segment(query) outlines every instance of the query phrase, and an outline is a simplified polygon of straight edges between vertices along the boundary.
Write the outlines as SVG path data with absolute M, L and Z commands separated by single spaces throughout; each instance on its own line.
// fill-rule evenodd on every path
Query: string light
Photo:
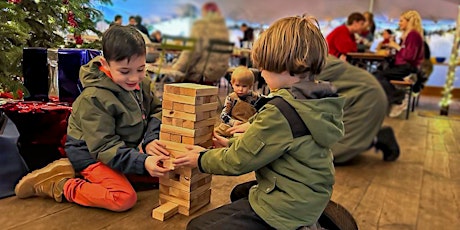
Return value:
M 460 6 L 459 4 L 458 9 L 457 29 L 454 36 L 454 42 L 452 48 L 451 54 L 449 60 L 449 67 L 448 69 L 446 81 L 442 93 L 442 98 L 440 102 L 441 110 L 441 115 L 447 115 L 448 113 L 449 105 L 451 104 L 452 100 L 452 91 L 454 87 L 453 86 L 456 79 L 455 77 L 455 73 L 457 62 L 458 50 L 460 42 Z

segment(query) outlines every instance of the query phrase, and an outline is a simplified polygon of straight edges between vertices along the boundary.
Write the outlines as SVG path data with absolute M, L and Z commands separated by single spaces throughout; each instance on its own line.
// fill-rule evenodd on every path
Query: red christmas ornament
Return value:
M 8 3 L 18 4 L 21 3 L 21 0 L 8 0 Z
M 74 35 L 75 43 L 75 44 L 80 45 L 84 44 L 83 43 L 83 40 L 81 35 Z

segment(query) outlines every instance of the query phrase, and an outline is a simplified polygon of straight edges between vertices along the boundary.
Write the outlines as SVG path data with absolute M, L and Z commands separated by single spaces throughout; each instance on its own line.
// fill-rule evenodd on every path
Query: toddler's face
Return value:
M 233 84 L 232 82 L 232 86 L 235 93 L 237 93 L 238 96 L 243 96 L 247 94 L 252 86 L 252 85 L 245 84 L 237 80 L 235 80 Z
M 145 55 L 141 56 L 131 56 L 129 63 L 127 59 L 119 61 L 110 61 L 107 66 L 103 66 L 109 70 L 112 76 L 112 80 L 117 84 L 127 91 L 131 91 L 137 88 L 140 82 L 144 79 L 145 75 L 145 67 L 146 59 Z

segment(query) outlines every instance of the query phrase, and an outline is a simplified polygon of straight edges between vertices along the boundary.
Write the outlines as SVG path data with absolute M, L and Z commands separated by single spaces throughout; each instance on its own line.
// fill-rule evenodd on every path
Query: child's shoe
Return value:
M 57 202 L 62 202 L 63 190 L 64 185 L 67 180 L 75 177 L 75 173 L 73 168 L 70 162 L 67 158 L 62 158 L 51 163 L 41 169 L 36 170 L 28 174 L 21 179 L 16 186 L 15 189 L 16 196 L 19 198 L 27 198 L 35 196 L 46 197 L 54 198 Z

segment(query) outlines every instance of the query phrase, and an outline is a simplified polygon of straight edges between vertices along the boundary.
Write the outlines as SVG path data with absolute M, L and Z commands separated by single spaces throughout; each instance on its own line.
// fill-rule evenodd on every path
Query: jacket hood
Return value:
M 343 115 L 344 97 L 337 97 L 336 90 L 329 82 L 320 81 L 318 82 L 304 81 L 294 84 L 290 89 L 283 89 L 273 94 L 278 94 L 285 98 L 294 107 L 301 118 L 310 131 L 313 138 L 319 145 L 330 148 L 334 144 L 343 136 Z
M 83 87 L 85 88 L 89 87 L 93 87 L 104 88 L 114 92 L 119 92 L 125 90 L 117 84 L 112 81 L 106 74 L 98 68 L 102 65 L 100 60 L 103 56 L 99 56 L 94 58 L 89 62 L 85 65 L 80 68 L 80 73 L 79 77 Z
M 340 78 L 341 74 L 341 73 L 345 72 L 347 68 L 346 67 L 347 63 L 333 56 L 329 55 L 328 56 L 326 61 L 326 65 L 323 69 L 319 75 L 320 75 L 319 79 L 326 81 L 333 82 L 339 78 Z

